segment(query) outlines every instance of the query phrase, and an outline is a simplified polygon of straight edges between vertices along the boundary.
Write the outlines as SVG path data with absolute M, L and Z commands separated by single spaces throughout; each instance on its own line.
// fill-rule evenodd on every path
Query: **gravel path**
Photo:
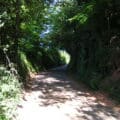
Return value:
M 81 84 L 79 84 L 73 80 L 65 74 L 61 72 L 56 72 L 52 71 L 54 72 L 47 72 L 39 73 L 41 74 L 35 76 L 33 80 L 29 81 L 28 85 L 30 89 L 26 92 L 24 92 L 24 94 L 23 98 L 22 98 L 17 110 L 18 111 L 18 115 L 17 119 L 22 120 L 120 120 L 120 115 L 118 110 L 112 103 L 106 96 L 100 93 L 91 91 Z

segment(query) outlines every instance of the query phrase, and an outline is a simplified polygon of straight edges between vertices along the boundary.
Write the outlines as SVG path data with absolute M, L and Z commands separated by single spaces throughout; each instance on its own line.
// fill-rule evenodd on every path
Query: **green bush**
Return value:
M 54 48 L 50 48 L 52 49 L 44 50 L 44 51 L 43 55 L 44 53 L 43 58 L 43 65 L 45 68 L 49 68 L 59 66 L 65 64 L 65 61 L 63 61 L 58 49 Z
M 120 80 L 116 81 L 118 82 L 114 81 L 116 82 L 108 81 L 110 82 L 108 88 L 109 88 L 108 91 L 110 93 L 111 97 L 115 99 L 119 102 L 120 102 L 120 85 L 119 87 L 120 83 Z
M 117 85 L 113 87 L 111 91 L 111 96 L 120 102 L 120 89 L 119 85 Z
M 15 114 L 16 106 L 17 106 L 20 94 L 20 84 L 17 77 L 15 75 L 11 74 L 12 73 L 5 68 L 6 67 L 0 66 L 0 120 L 11 120 L 16 113 Z

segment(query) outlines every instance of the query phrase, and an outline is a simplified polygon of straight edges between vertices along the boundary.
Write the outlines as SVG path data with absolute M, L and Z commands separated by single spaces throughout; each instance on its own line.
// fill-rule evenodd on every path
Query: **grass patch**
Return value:
M 16 114 L 16 109 L 20 95 L 21 90 L 21 86 L 18 80 L 18 77 L 14 75 L 4 67 L 2 66 L 0 66 L 0 120 L 12 120 L 13 118 Z
M 24 52 L 19 52 L 19 55 L 22 67 L 28 71 L 28 73 L 32 72 L 36 72 L 36 70 L 33 66 L 31 62 L 27 59 L 27 57 Z

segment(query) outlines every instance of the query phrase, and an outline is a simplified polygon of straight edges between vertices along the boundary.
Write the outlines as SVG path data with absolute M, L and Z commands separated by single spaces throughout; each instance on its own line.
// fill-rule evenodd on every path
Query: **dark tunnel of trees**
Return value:
M 8 97 L 10 91 L 13 91 L 14 96 L 13 97 L 17 96 L 17 92 L 20 92 L 20 87 L 19 83 L 22 79 L 23 83 L 25 83 L 27 78 L 32 74 L 30 73 L 35 73 L 68 63 L 69 59 L 68 72 L 75 74 L 78 78 L 78 80 L 82 81 L 90 87 L 95 90 L 102 89 L 108 91 L 112 96 L 120 101 L 120 1 L 118 0 L 59 0 L 57 3 L 53 0 L 0 0 L 0 80 L 0 92 L 4 89 L 2 85 L 5 83 L 8 85 L 8 91 L 4 91 L 4 92 L 0 97 L 0 101 L 2 101 Z M 0 110 L 4 114 L 0 114 L 0 120 L 5 118 L 4 113 L 4 109 L 0 106 Z M 70 58 L 64 54 L 64 50 L 70 55 Z M 12 89 L 9 85 L 17 86 Z M 19 79 L 19 82 L 16 81 Z M 59 51 L 63 50 L 62 52 Z

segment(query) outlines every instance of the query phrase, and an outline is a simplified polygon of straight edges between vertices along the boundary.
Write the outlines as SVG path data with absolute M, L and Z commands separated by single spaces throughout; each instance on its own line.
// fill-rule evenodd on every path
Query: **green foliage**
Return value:
M 47 1 L 39 0 L 30 0 L 32 1 L 24 0 L 11 0 L 13 1 L 7 0 L 2 0 L 1 2 L 0 0 L 1 5 L 0 12 L 0 30 L 1 34 L 0 45 L 0 52 L 2 59 L 0 59 L 0 62 L 4 63 L 5 65 L 6 61 L 5 55 L 3 51 L 5 48 L 6 50 L 6 46 L 10 46 L 7 49 L 7 56 L 9 57 L 10 61 L 16 63 L 17 68 L 19 68 L 19 72 L 22 76 L 21 77 L 25 78 L 29 73 L 33 72 L 37 72 L 43 69 L 47 69 L 53 66 L 59 65 L 62 64 L 60 56 L 56 47 L 50 47 L 53 46 L 49 43 L 52 41 L 46 38 L 40 38 L 40 33 L 44 32 L 45 24 L 49 21 L 45 18 L 46 14 L 46 10 L 48 9 L 48 5 L 45 3 L 49 3 L 53 1 L 45 0 Z M 41 46 L 40 43 L 45 45 Z
M 19 43 L 21 40 L 21 38 L 25 38 L 26 39 L 30 34 L 30 38 L 32 36 L 35 40 L 37 35 L 38 37 L 41 30 L 42 28 L 43 30 L 42 24 L 43 26 L 43 16 L 44 6 L 45 1 L 39 0 L 32 0 L 28 2 L 27 0 L 4 0 L 6 1 L 2 0 L 0 2 L 0 31 L 1 35 L 0 44 L 0 53 L 2 53 L 2 49 L 3 49 L 5 45 L 9 45 L 10 47 L 9 51 L 8 53 L 11 58 L 14 56 L 14 60 L 13 58 L 12 61 L 17 63 L 18 56 L 17 55 L 18 53 Z M 2 58 L 1 62 L 3 60 Z M 3 59 L 3 56 L 2 57 Z
M 58 66 L 64 64 L 65 64 L 65 62 L 60 55 L 59 50 L 60 49 L 54 48 L 50 49 L 48 49 L 44 50 L 42 60 L 43 60 L 43 64 L 45 68 L 49 68 Z
M 20 51 L 19 54 L 19 65 L 20 69 L 19 67 L 19 72 L 24 78 L 29 74 L 32 72 L 34 72 L 32 73 L 36 72 L 36 70 L 33 66 L 31 62 L 30 62 L 25 54 L 25 53 Z
M 118 84 L 117 86 L 117 82 L 115 86 L 114 84 L 114 87 L 110 88 L 112 89 L 110 90 L 109 91 L 112 97 L 116 99 L 120 102 L 120 93 L 119 95 L 120 91 L 120 88 Z M 120 83 L 119 82 L 119 84 L 120 84 Z
M 60 50 L 59 52 L 61 60 L 62 60 L 64 64 L 69 64 L 70 60 L 70 55 L 64 50 Z
M 93 13 L 93 11 L 95 3 L 93 0 L 92 2 L 84 4 L 83 6 L 82 4 L 80 11 L 79 9 L 79 13 L 76 14 L 76 15 L 69 19 L 70 22 L 77 21 L 81 24 L 85 24 L 86 21 L 87 23 L 87 21 L 92 13 Z
M 5 69 L 7 68 L 0 66 L 0 120 L 8 120 L 12 119 L 15 115 L 17 113 L 15 113 L 18 101 L 18 99 L 20 95 L 20 83 L 18 82 L 18 78 L 14 75 L 10 73 L 11 72 Z
M 49 48 L 47 49 L 43 48 L 39 48 L 39 50 L 34 48 L 35 49 L 29 49 L 32 51 L 23 51 L 25 52 L 19 51 L 19 73 L 24 79 L 23 83 L 24 82 L 25 82 L 26 77 L 30 75 L 32 73 L 36 73 L 44 69 L 48 69 L 54 67 L 64 64 L 65 64 L 65 61 L 61 58 L 63 58 L 59 52 L 60 51 L 56 48 Z
M 2 57 L 0 60 L 0 62 L 2 61 L 6 62 L 5 57 L 3 50 L 7 50 L 8 56 L 12 62 L 15 62 L 20 65 L 20 73 L 24 76 L 31 72 L 36 72 L 42 69 L 47 69 L 59 65 L 63 64 L 69 61 L 66 61 L 64 55 L 58 50 L 63 48 L 70 54 L 71 58 L 69 66 L 70 70 L 75 73 L 85 82 L 94 89 L 98 89 L 100 84 L 106 82 L 100 80 L 108 75 L 109 75 L 120 67 L 120 48 L 119 44 L 120 34 L 120 2 L 117 0 L 90 0 L 92 1 L 84 0 L 63 0 L 59 2 L 55 5 L 48 5 L 54 1 L 50 0 L 32 0 L 28 2 L 28 0 L 1 0 L 0 17 L 0 30 L 1 34 L 0 47 L 0 53 Z M 119 87 L 117 83 L 115 83 L 115 87 L 110 86 L 110 93 L 119 93 Z M 46 30 L 50 31 L 42 38 L 40 38 L 40 33 L 46 32 Z M 50 30 L 48 30 L 46 25 L 50 26 Z
M 90 81 L 88 80 L 90 87 L 95 90 L 98 90 L 100 86 L 101 79 L 102 79 L 101 75 L 95 72 L 93 73 L 91 73 L 91 77 Z
M 59 11 L 55 14 L 50 14 L 49 17 L 53 26 L 53 30 L 50 36 L 57 43 L 66 49 L 69 54 L 70 54 L 71 58 L 69 66 L 70 71 L 71 71 L 78 75 L 80 79 L 90 86 L 90 87 L 94 89 L 98 89 L 100 88 L 100 84 L 105 83 L 104 77 L 109 76 L 116 70 L 120 68 L 120 56 L 119 58 L 120 52 L 119 40 L 120 36 L 119 32 L 120 30 L 120 23 L 118 22 L 120 19 L 120 12 L 119 14 L 120 6 L 120 2 L 111 0 L 93 0 L 89 1 L 83 0 L 81 1 L 77 0 L 77 3 L 71 1 L 71 4 L 66 3 L 68 2 L 63 2 L 63 4 L 59 6 L 60 5 L 54 7 L 59 8 Z M 108 84 L 109 91 L 114 95 L 119 97 L 119 88 L 120 88 L 117 82 L 116 81 L 114 87 L 113 87 Z M 110 79 L 109 82 L 112 86 L 112 82 Z M 115 56 L 117 57 L 112 57 Z

